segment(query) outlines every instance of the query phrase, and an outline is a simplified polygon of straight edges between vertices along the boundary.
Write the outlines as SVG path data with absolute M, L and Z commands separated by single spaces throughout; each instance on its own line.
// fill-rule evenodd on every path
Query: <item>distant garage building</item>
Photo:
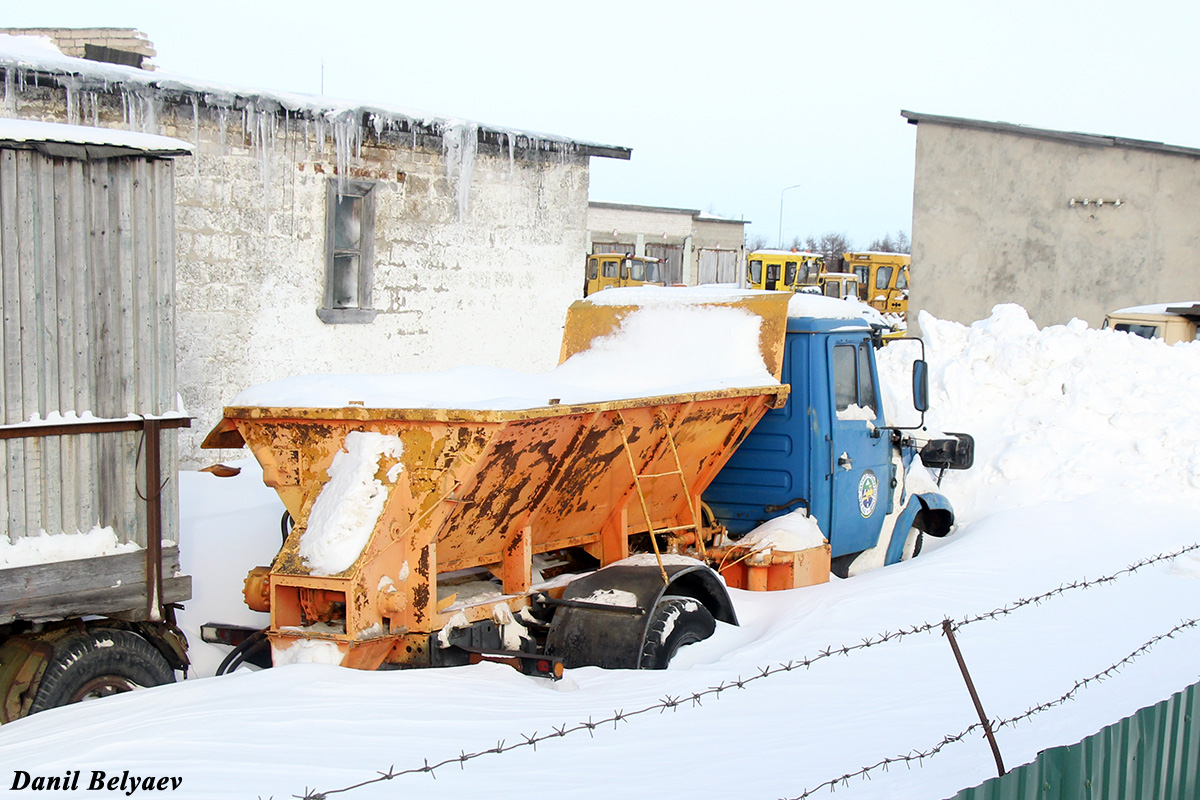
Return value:
M 1124 306 L 1200 298 L 1200 271 L 1194 266 L 1200 243 L 1200 149 L 1108 136 L 1074 133 L 904 111 L 901 115 L 918 127 L 913 208 L 911 309 L 966 323 L 988 316 L 994 303 L 1019 302 L 1039 325 L 1064 323 L 1076 316 L 1098 326 L 1107 311 Z
M 724 218 L 697 210 L 597 202 L 588 202 L 588 254 L 616 252 L 658 258 L 665 262 L 665 276 L 667 284 L 739 283 L 745 262 L 744 229 L 747 221 Z M 582 275 L 583 265 L 582 258 L 579 267 Z

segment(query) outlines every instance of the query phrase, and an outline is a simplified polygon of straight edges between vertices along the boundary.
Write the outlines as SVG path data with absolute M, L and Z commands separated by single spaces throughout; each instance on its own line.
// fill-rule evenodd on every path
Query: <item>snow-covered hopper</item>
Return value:
M 762 380 L 735 380 L 731 386 L 690 390 L 685 380 L 667 384 L 676 389 L 660 395 L 594 400 L 570 391 L 521 408 L 391 408 L 377 397 L 353 398 L 354 387 L 336 408 L 305 403 L 291 406 L 243 403 L 228 408 L 204 446 L 223 448 L 249 446 L 295 522 L 271 568 L 256 568 L 246 582 L 247 603 L 271 614 L 270 636 L 276 663 L 299 656 L 373 670 L 386 663 L 412 666 L 463 663 L 473 657 L 512 657 L 543 672 L 555 670 L 556 660 L 620 666 L 645 666 L 643 641 L 659 600 L 668 595 L 710 600 L 716 618 L 733 616 L 713 571 L 665 553 L 670 548 L 700 547 L 700 496 L 762 414 L 784 402 L 789 388 L 778 383 L 788 296 L 760 294 L 745 299 L 700 305 L 744 326 Z M 564 339 L 562 372 L 599 340 L 611 344 L 613 331 L 625 328 L 632 307 L 585 304 L 572 307 Z M 564 616 L 596 614 L 607 601 L 616 625 L 633 631 L 635 654 L 580 653 L 575 634 L 546 635 Z M 591 572 L 591 596 L 597 586 L 617 592 L 598 602 L 579 599 L 568 583 Z M 659 554 L 640 566 L 592 572 L 630 557 L 632 550 Z M 637 573 L 630 586 L 597 584 L 595 576 L 630 569 Z M 626 350 L 616 358 L 627 372 L 640 370 Z M 594 375 L 597 364 L 588 362 L 582 371 Z

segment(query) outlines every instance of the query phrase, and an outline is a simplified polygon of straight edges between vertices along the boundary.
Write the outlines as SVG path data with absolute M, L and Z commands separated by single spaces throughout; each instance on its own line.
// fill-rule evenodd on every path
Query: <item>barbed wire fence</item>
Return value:
M 338 788 L 321 790 L 311 789 L 293 797 L 303 800 L 321 800 L 408 775 L 427 774 L 436 779 L 436 771 L 458 765 L 462 770 L 469 761 L 528 748 L 536 751 L 537 744 L 584 733 L 594 738 L 596 731 L 611 725 L 615 731 L 624 722 L 640 717 L 702 706 L 705 699 L 719 700 L 723 693 L 741 689 L 768 678 L 804 669 L 836 656 L 846 656 L 873 647 L 950 627 L 954 631 L 979 622 L 995 620 L 1072 592 L 1110 584 L 1154 565 L 1170 561 L 1200 549 L 1200 542 L 1169 552 L 1150 556 L 1113 573 L 1094 579 L 1078 579 L 1033 596 L 1016 600 L 987 612 L 971 614 L 957 620 L 947 618 L 866 637 L 855 643 L 827 647 L 810 656 L 772 665 L 758 667 L 755 673 L 737 678 L 688 694 L 666 695 L 657 702 L 633 711 L 615 710 L 607 717 L 554 726 L 549 733 L 521 733 L 518 740 L 499 740 L 496 746 L 431 762 L 426 757 L 421 765 L 398 770 L 393 765 L 362 781 Z M 1111 676 L 1164 640 L 1200 625 L 1200 618 L 1185 619 L 1171 629 L 1148 640 L 1119 661 L 1091 676 L 1079 680 L 1061 697 L 1032 707 L 1019 715 L 994 721 L 993 728 L 1009 727 L 1070 701 L 1084 688 Z M 983 722 L 977 722 L 925 749 L 882 759 L 876 763 L 821 782 L 788 800 L 803 800 L 822 790 L 833 790 L 858 778 L 868 779 L 874 773 L 901 764 L 912 766 L 936 755 L 949 745 L 963 740 L 984 727 Z

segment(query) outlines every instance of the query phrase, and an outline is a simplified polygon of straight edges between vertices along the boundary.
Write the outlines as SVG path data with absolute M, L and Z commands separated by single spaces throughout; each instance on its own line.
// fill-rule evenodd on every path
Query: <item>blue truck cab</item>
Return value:
M 973 459 L 973 442 L 967 434 L 953 434 L 954 438 L 922 441 L 886 421 L 875 353 L 882 340 L 866 320 L 788 316 L 781 377 L 791 390 L 785 406 L 768 412 L 737 449 L 702 498 L 716 521 L 735 539 L 771 518 L 806 508 L 830 543 L 833 573 L 841 576 L 915 556 L 923 535 L 945 536 L 953 525 L 953 511 L 946 497 L 933 491 L 908 492 L 905 471 L 917 456 L 932 469 L 969 468 Z M 923 413 L 928 395 L 924 360 L 914 361 L 914 405 Z

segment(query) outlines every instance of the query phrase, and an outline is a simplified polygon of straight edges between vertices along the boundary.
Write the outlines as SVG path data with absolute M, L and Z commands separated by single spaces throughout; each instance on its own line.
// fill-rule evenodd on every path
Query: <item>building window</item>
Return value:
M 378 312 L 372 307 L 371 295 L 374 261 L 374 184 L 354 181 L 340 182 L 332 178 L 327 185 L 325 253 L 326 257 L 326 275 L 323 305 L 317 312 L 320 319 L 327 323 L 370 323 Z

